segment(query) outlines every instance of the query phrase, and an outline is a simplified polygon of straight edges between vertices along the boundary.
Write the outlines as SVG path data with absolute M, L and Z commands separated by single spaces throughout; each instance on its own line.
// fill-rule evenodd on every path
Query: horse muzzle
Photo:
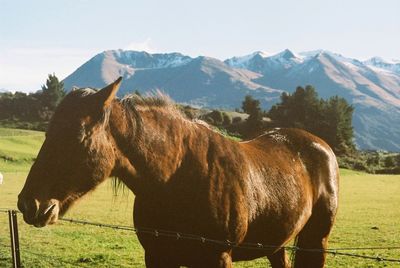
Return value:
M 55 199 L 51 199 L 46 201 L 42 201 L 42 202 L 37 199 L 33 198 L 25 198 L 20 196 L 18 200 L 18 209 L 22 212 L 23 216 L 25 222 L 36 227 L 43 227 L 47 225 L 55 223 L 58 219 L 59 211 L 60 210 L 59 201 Z

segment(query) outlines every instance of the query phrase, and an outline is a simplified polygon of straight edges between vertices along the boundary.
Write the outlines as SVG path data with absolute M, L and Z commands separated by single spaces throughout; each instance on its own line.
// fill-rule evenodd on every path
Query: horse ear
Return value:
M 112 83 L 100 90 L 95 94 L 96 98 L 102 105 L 105 108 L 109 107 L 111 104 L 113 99 L 114 99 L 119 88 L 122 80 L 122 77 L 120 77 Z

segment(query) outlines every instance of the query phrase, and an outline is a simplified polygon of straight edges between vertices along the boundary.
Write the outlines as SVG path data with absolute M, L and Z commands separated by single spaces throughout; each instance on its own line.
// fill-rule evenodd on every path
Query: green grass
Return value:
M 134 233 L 127 231 L 114 230 L 92 226 L 71 224 L 67 222 L 60 222 L 56 225 L 38 229 L 25 224 L 19 214 L 19 224 L 22 264 L 27 267 L 144 267 L 143 259 L 143 251 Z M 400 175 L 374 175 L 346 170 L 341 170 L 339 213 L 330 240 L 329 248 L 350 247 L 374 247 L 399 245 L 400 237 L 400 210 L 398 206 L 400 202 Z M 132 226 L 132 214 L 134 197 L 130 192 L 114 198 L 110 180 L 75 205 L 65 217 L 79 219 L 84 219 L 89 221 Z M 0 187 L 0 208 L 16 208 L 17 195 L 22 187 L 28 171 L 29 165 L 19 163 L 17 171 L 1 171 L 4 175 L 4 182 Z M 394 263 L 388 263 L 349 257 L 328 255 L 327 267 L 395 267 Z M 0 267 L 11 267 L 11 260 L 7 213 L 0 212 Z M 389 251 L 381 250 L 352 251 L 353 253 L 399 259 L 400 250 Z M 30 141 L 24 145 L 16 143 L 15 147 L 7 145 L 9 149 L 20 152 L 22 158 L 37 151 Z M 234 267 L 268 267 L 266 259 L 262 258 L 255 261 L 235 263 Z M 35 135 L 43 136 L 40 132 L 16 132 L 21 137 L 28 133 L 32 136 L 24 139 L 34 139 Z M 8 131 L 0 128 L 0 152 L 4 149 L 3 138 Z M 3 163 L 3 167 L 11 167 Z
M 60 222 L 56 225 L 43 228 L 34 228 L 24 223 L 20 214 L 18 214 L 21 249 L 21 258 L 25 267 L 74 267 L 78 266 L 105 267 L 121 266 L 126 267 L 141 267 L 143 263 L 143 253 L 134 233 L 97 227 L 72 224 L 67 222 Z M 90 221 L 132 226 L 132 216 L 133 194 L 127 194 L 117 197 L 113 196 L 110 182 L 103 184 L 95 191 L 87 196 L 72 209 L 65 217 L 77 219 L 86 219 Z M 26 175 L 22 173 L 6 173 L 4 175 L 4 183 L 0 187 L 1 196 L 0 207 L 5 208 L 16 208 L 17 194 L 22 188 Z M 10 266 L 10 252 L 9 245 L 7 215 L 0 212 L 0 267 Z
M 0 172 L 9 172 L 26 171 L 30 166 L 35 157 L 36 157 L 41 145 L 44 140 L 44 133 L 42 132 L 16 129 L 0 128 Z

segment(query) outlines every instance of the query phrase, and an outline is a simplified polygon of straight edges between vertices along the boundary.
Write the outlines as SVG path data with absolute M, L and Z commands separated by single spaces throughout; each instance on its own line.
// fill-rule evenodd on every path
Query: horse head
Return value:
M 23 213 L 24 219 L 27 223 L 39 227 L 55 223 L 70 207 L 75 201 L 93 189 L 111 175 L 116 159 L 113 142 L 109 134 L 108 122 L 111 106 L 121 82 L 121 77 L 113 83 L 98 91 L 90 89 L 82 89 L 71 91 L 58 106 L 47 131 L 45 140 L 34 163 L 31 168 L 23 188 L 18 197 L 18 208 Z

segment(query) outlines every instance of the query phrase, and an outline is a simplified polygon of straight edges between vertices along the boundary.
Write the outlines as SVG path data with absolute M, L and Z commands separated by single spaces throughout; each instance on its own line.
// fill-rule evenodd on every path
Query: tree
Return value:
M 245 113 L 249 114 L 249 120 L 252 120 L 257 121 L 262 119 L 262 111 L 260 107 L 260 101 L 256 99 L 255 99 L 250 95 L 246 95 L 244 100 L 242 103 L 242 108 Z
M 256 99 L 255 99 L 250 95 L 246 95 L 244 100 L 242 103 L 242 108 L 245 113 L 249 114 L 249 116 L 246 121 L 246 131 L 245 136 L 252 136 L 255 134 L 257 134 L 262 130 L 263 126 L 262 122 L 263 116 L 263 112 L 260 106 L 260 101 Z
M 42 93 L 40 97 L 42 102 L 42 105 L 52 111 L 54 111 L 57 106 L 65 95 L 64 86 L 63 82 L 60 82 L 57 77 L 53 74 L 49 74 L 45 85 L 42 86 Z
M 293 94 L 283 93 L 281 96 L 281 102 L 273 106 L 267 114 L 273 121 L 275 126 L 284 127 L 292 127 L 304 129 L 324 139 L 333 149 L 336 153 L 341 154 L 351 153 L 355 148 L 353 141 L 353 137 L 352 116 L 354 109 L 345 99 L 337 96 L 332 97 L 327 100 L 320 99 L 314 87 L 310 86 L 304 87 L 297 87 Z
M 217 110 L 213 110 L 213 111 L 206 115 L 206 121 L 214 125 L 218 126 L 222 125 L 224 119 L 223 117 L 223 113 L 221 111 Z
M 281 102 L 273 106 L 268 113 L 268 117 L 279 123 L 281 127 L 293 127 L 306 129 L 312 132 L 317 132 L 318 124 L 321 120 L 320 116 L 322 104 L 314 87 L 310 86 L 306 86 L 306 88 L 301 87 L 297 87 L 295 92 L 291 95 L 287 93 L 283 93 L 281 96 Z
M 260 106 L 260 101 L 256 99 L 249 95 L 246 95 L 243 102 L 242 103 L 242 110 L 250 116 L 247 119 L 248 124 L 252 126 L 253 127 L 257 127 L 261 122 L 263 117 L 263 113 Z
M 64 96 L 63 83 L 59 81 L 57 77 L 54 75 L 49 75 L 45 85 L 42 86 L 42 90 L 28 94 L 22 92 L 8 93 L 4 93 L 0 94 L 0 119 L 7 123 L 10 122 L 18 127 L 39 129 L 40 130 L 44 130 L 53 114 L 56 107 Z
M 334 149 L 337 153 L 342 154 L 346 154 L 346 153 L 354 150 L 355 148 L 353 141 L 354 134 L 352 124 L 352 117 L 354 109 L 351 105 L 349 105 L 345 99 L 337 96 L 333 96 L 325 102 L 323 114 L 323 122 L 322 127 L 320 130 L 320 134 Z

